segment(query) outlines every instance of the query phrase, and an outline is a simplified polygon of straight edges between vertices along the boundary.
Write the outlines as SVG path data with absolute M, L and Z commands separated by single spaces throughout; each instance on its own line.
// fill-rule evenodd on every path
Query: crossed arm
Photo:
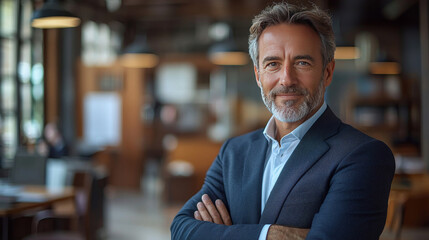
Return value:
M 229 226 L 233 224 L 232 223 L 229 213 L 226 207 L 220 199 L 217 199 L 214 204 L 207 194 L 202 195 L 202 201 L 197 203 L 197 208 L 198 210 L 194 212 L 194 218 L 201 221 L 205 221 Z M 266 240 L 271 240 L 283 239 L 294 240 L 300 240 L 305 239 L 310 229 L 305 229 L 295 228 L 278 225 L 271 225 L 268 231 Z
M 383 229 L 385 221 L 390 187 L 395 168 L 393 155 L 384 143 L 373 140 L 360 145 L 346 154 L 335 168 L 334 175 L 329 178 L 329 186 L 322 204 L 313 218 L 310 230 L 295 229 L 277 225 L 270 225 L 267 236 L 267 240 L 279 239 L 378 239 Z M 236 186 L 241 182 L 235 183 L 232 177 L 235 173 L 232 167 L 222 151 L 207 173 L 206 181 L 201 191 L 188 201 L 175 218 L 171 227 L 172 239 L 257 239 L 264 225 L 254 222 L 250 224 L 236 222 L 232 225 L 235 216 L 241 216 L 250 205 L 238 202 L 237 194 L 230 194 L 228 199 L 226 194 L 237 191 Z M 208 196 L 214 199 L 220 199 L 213 202 Z M 224 184 L 225 178 L 229 184 Z

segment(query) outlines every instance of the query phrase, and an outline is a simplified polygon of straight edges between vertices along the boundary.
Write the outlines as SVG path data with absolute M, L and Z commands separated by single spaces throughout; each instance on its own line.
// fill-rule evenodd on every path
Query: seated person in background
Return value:
M 277 239 L 374 240 L 379 238 L 386 220 L 388 199 L 395 168 L 393 153 L 385 144 L 362 133 L 338 119 L 324 101 L 325 90 L 330 85 L 335 65 L 334 55 L 335 43 L 331 20 L 328 14 L 314 6 L 309 8 L 278 2 L 256 16 L 250 29 L 249 50 L 254 66 L 256 82 L 260 89 L 263 101 L 273 115 L 265 128 L 226 141 L 208 172 L 202 189 L 187 202 L 174 219 L 171 226 L 172 239 L 247 239 Z
M 68 154 L 68 150 L 63 138 L 61 134 L 58 129 L 57 124 L 53 123 L 49 123 L 45 126 L 44 131 L 44 139 L 43 139 L 38 143 L 37 148 L 39 154 L 46 156 L 50 158 L 59 158 Z

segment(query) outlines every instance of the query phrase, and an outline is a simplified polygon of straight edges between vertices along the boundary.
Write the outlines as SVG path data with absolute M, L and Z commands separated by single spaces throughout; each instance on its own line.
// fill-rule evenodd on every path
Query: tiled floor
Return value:
M 169 226 L 174 216 L 180 208 L 177 206 L 166 206 L 157 198 L 146 195 L 141 192 L 131 191 L 125 191 L 113 191 L 109 192 L 107 212 L 107 235 L 106 239 L 111 240 L 143 240 L 147 239 L 154 240 L 166 240 L 170 239 L 170 235 Z
M 174 217 L 179 210 L 181 206 L 176 206 L 166 205 L 162 199 L 161 193 L 163 184 L 160 178 L 159 167 L 154 161 L 148 163 L 144 176 L 141 183 L 142 188 L 140 191 L 111 189 L 107 189 L 106 193 L 107 197 L 107 204 L 106 208 L 107 218 L 105 237 L 106 240 L 171 240 L 169 227 Z

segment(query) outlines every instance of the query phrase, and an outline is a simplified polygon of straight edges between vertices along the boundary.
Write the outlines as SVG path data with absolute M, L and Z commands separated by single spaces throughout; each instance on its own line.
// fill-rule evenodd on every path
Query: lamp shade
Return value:
M 249 57 L 247 53 L 238 50 L 235 43 L 232 39 L 228 39 L 221 42 L 214 44 L 209 50 L 209 58 L 211 62 L 217 65 L 244 65 L 248 63 Z
M 401 73 L 401 65 L 391 57 L 387 56 L 387 53 L 383 51 L 380 51 L 377 56 L 376 61 L 372 62 L 369 63 L 369 70 L 371 74 L 382 75 L 397 75 Z
M 385 61 L 383 62 L 371 62 L 370 65 L 370 72 L 371 74 L 384 75 L 396 75 L 401 73 L 401 67 L 399 63 L 398 62 L 390 61 L 392 62 Z
M 31 22 L 32 27 L 39 28 L 47 29 L 52 28 L 66 28 L 75 27 L 80 24 L 81 20 L 77 17 L 63 8 L 58 2 L 54 0 L 49 1 L 44 3 L 42 7 L 38 10 L 34 11 L 32 19 L 32 24 Z
M 135 68 L 152 68 L 156 66 L 159 62 L 159 58 L 156 54 L 151 51 L 144 35 L 138 35 L 134 41 L 124 50 L 121 58 L 121 62 L 124 67 Z
M 334 58 L 337 60 L 352 60 L 360 58 L 360 50 L 358 47 L 350 46 L 337 46 L 335 52 Z

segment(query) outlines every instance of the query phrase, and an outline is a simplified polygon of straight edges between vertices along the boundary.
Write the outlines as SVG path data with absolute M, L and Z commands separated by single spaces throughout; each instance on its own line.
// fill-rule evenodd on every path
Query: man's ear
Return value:
M 331 84 L 333 76 L 333 74 L 335 66 L 335 60 L 333 60 L 329 63 L 328 63 L 324 71 L 324 80 L 323 78 L 325 88 L 326 88 Z
M 259 78 L 258 70 L 256 66 L 254 64 L 254 69 L 255 77 L 257 84 L 259 87 L 260 88 L 261 88 L 261 84 Z

